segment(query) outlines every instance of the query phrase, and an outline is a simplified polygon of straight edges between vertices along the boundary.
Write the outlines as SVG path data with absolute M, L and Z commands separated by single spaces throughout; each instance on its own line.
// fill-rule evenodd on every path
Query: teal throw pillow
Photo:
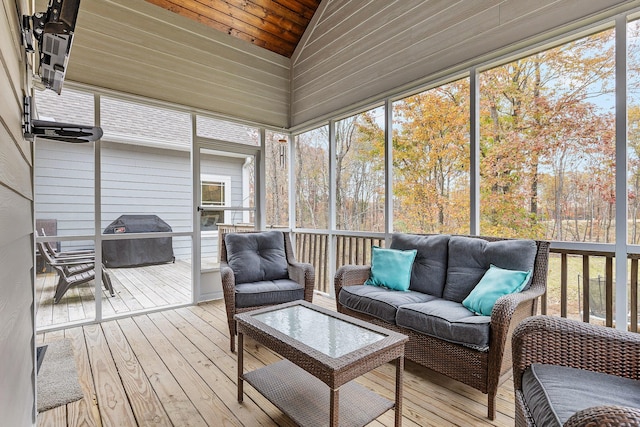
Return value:
M 410 283 L 413 263 L 418 250 L 405 250 L 386 249 L 373 246 L 370 278 L 364 283 L 367 285 L 380 286 L 395 290 L 404 291 L 408 291 Z
M 531 276 L 531 271 L 525 271 L 507 270 L 491 265 L 479 282 L 466 298 L 461 302 L 465 307 L 476 314 L 490 316 L 495 302 L 501 297 L 508 294 L 519 292 L 526 286 Z

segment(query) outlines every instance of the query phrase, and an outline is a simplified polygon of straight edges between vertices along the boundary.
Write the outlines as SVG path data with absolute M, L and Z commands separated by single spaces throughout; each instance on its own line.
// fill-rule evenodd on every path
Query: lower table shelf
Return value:
M 287 360 L 284 360 L 244 374 L 242 378 L 251 385 L 300 426 L 329 426 L 330 412 L 330 391 L 327 385 L 298 366 Z M 377 418 L 388 410 L 394 408 L 394 402 L 387 399 L 352 381 L 339 388 L 339 426 L 364 426 Z

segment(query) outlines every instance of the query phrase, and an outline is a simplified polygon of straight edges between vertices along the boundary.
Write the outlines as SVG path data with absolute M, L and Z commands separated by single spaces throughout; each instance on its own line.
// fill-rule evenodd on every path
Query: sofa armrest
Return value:
M 533 286 L 529 289 L 522 292 L 505 295 L 499 298 L 494 305 L 491 315 L 491 329 L 494 339 L 499 339 L 499 341 L 504 342 L 510 329 L 514 329 L 517 324 L 524 319 L 533 315 L 534 305 L 537 298 L 544 294 L 546 287 L 538 286 Z M 490 346 L 495 344 L 493 338 Z
M 533 363 L 553 364 L 599 372 L 639 380 L 640 376 L 640 334 L 628 332 L 559 317 L 543 316 L 537 316 L 524 320 L 514 331 L 512 343 L 513 356 L 514 382 L 516 389 L 521 389 L 521 380 L 523 372 Z
M 304 286 L 304 299 L 309 302 L 312 302 L 313 294 L 315 287 L 315 270 L 311 263 L 291 262 L 288 264 L 289 278 Z
M 501 377 L 501 373 L 510 368 L 512 363 L 511 358 L 511 339 L 513 331 L 520 322 L 534 314 L 536 301 L 538 297 L 544 293 L 544 288 L 536 287 L 523 292 L 506 295 L 498 299 L 494 306 L 491 314 L 489 356 L 489 371 L 492 372 L 488 377 L 489 383 L 496 382 L 492 385 L 497 387 Z
M 640 426 L 640 409 L 636 408 L 623 407 L 619 406 L 597 406 L 578 411 L 569 418 L 564 425 L 564 427 L 577 427 L 600 426 Z
M 336 303 L 338 298 L 341 288 L 345 286 L 362 285 L 365 281 L 369 279 L 371 267 L 368 265 L 343 265 L 336 271 L 334 284 L 335 286 Z
M 521 321 L 535 314 L 536 310 L 537 299 L 546 292 L 548 268 L 549 241 L 536 241 L 537 250 L 530 287 L 522 292 L 506 295 L 498 299 L 493 308 L 491 316 L 491 330 L 489 354 L 490 364 L 488 368 L 490 372 L 489 379 L 490 387 L 497 387 L 497 383 L 500 379 L 501 373 L 510 368 L 512 363 L 511 358 L 511 340 L 513 331 Z

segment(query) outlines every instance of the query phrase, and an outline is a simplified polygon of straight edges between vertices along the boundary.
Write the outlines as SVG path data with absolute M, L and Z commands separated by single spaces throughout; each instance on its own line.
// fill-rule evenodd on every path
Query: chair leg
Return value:
M 231 319 L 228 319 L 230 338 L 230 349 L 232 353 L 235 353 L 236 349 L 235 343 L 236 329 L 236 325 L 235 320 Z
M 495 404 L 496 398 L 496 394 L 494 393 L 488 393 L 488 415 L 487 415 L 490 420 L 495 420 L 496 413 Z
M 69 288 L 70 286 L 69 282 L 67 281 L 63 275 L 59 272 L 59 280 L 56 286 L 54 298 L 54 303 L 58 303 L 64 295 Z
M 105 268 L 103 266 L 102 273 L 103 284 L 105 288 L 109 293 L 111 297 L 115 296 L 115 294 L 110 277 Z

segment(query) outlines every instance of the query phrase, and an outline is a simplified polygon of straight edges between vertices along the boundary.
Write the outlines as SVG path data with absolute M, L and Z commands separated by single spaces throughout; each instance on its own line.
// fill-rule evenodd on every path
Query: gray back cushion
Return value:
M 228 264 L 234 272 L 236 283 L 247 283 L 288 278 L 288 266 L 284 244 L 284 235 L 280 230 L 256 233 L 234 233 L 224 235 L 227 254 L 227 260 Z
M 442 297 L 447 273 L 448 244 L 450 235 L 432 235 L 430 236 L 396 233 L 392 236 L 391 249 L 407 250 L 416 249 L 417 253 L 414 262 L 409 290 L 420 292 L 439 297 Z
M 448 266 L 446 282 L 443 294 L 443 298 L 461 303 L 469 294 L 492 264 L 504 269 L 523 271 L 533 271 L 537 249 L 535 241 L 531 240 L 505 240 L 489 242 L 484 239 L 460 236 L 452 236 L 449 240 L 449 251 Z

